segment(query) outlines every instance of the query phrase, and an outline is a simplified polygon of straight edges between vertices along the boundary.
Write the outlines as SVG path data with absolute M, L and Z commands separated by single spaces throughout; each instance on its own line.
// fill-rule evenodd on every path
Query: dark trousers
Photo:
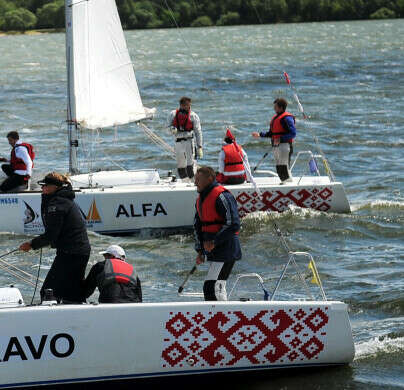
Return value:
M 53 289 L 53 295 L 59 303 L 62 301 L 70 303 L 80 303 L 85 302 L 85 298 L 83 294 L 83 282 L 86 268 L 90 254 L 75 254 L 58 251 L 56 256 L 42 286 L 40 293 L 42 302 L 45 295 L 45 289 Z
M 244 176 L 225 176 L 225 180 L 223 184 L 228 185 L 232 185 L 241 184 L 245 182 L 245 180 Z
M 9 164 L 3 164 L 1 167 L 3 171 L 8 177 L 3 182 L 0 186 L 0 191 L 3 192 L 7 192 L 12 190 L 22 185 L 27 183 L 25 179 L 25 176 L 19 175 L 14 173 L 14 171 Z

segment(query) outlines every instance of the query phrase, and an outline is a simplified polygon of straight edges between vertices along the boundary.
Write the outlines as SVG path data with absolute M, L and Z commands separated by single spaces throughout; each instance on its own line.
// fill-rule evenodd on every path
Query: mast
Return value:
M 66 0 L 65 3 L 66 49 L 66 58 L 67 80 L 67 95 L 68 99 L 67 104 L 67 121 L 68 139 L 69 161 L 69 174 L 75 174 L 79 173 L 77 161 L 77 150 L 78 146 L 77 125 L 74 120 L 75 116 L 75 104 L 73 104 L 74 94 L 73 72 L 72 49 L 72 0 Z

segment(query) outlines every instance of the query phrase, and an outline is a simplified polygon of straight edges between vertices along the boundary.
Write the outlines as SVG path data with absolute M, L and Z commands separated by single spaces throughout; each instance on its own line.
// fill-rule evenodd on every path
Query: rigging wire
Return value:
M 325 168 L 331 179 L 335 182 L 335 177 L 331 169 L 325 156 L 325 154 L 322 150 L 317 137 L 313 129 L 312 128 L 311 123 L 309 117 L 305 112 L 303 107 L 298 97 L 296 89 L 292 83 L 288 74 L 285 70 L 283 73 L 286 82 L 290 88 L 294 99 L 297 103 L 298 109 L 301 113 L 303 117 L 303 119 L 307 125 L 306 127 L 313 138 L 315 142 L 315 145 L 319 154 L 322 156 Z
M 42 262 L 42 247 L 40 250 L 40 254 L 38 270 L 36 278 L 36 281 L 33 294 L 32 297 L 30 305 L 32 305 L 34 300 L 35 295 L 37 290 L 38 282 L 40 280 L 39 276 Z

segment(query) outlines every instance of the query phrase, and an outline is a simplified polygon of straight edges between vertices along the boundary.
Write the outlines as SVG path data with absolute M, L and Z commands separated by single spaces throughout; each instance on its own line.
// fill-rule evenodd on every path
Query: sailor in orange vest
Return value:
M 97 286 L 100 292 L 99 299 L 99 303 L 129 303 L 133 302 L 137 303 L 142 302 L 142 293 L 140 281 L 134 270 L 133 266 L 125 261 L 126 256 L 123 248 L 117 245 L 111 245 L 106 250 L 98 253 L 103 255 L 105 260 L 97 263 L 93 266 L 84 282 L 83 289 L 85 299 L 92 295 Z
M 238 211 L 237 203 L 233 195 L 227 190 L 216 182 L 214 170 L 210 167 L 200 167 L 197 171 L 195 179 L 195 183 L 199 196 L 196 202 L 196 210 L 194 222 L 195 238 L 195 248 L 197 252 L 196 264 L 200 264 L 207 260 L 209 264 L 209 269 L 203 287 L 204 297 L 206 301 L 227 300 L 226 287 L 226 282 L 231 272 L 235 262 L 242 257 L 241 249 L 238 235 L 240 227 L 240 221 Z
M 287 102 L 284 98 L 279 98 L 274 101 L 274 110 L 276 114 L 271 119 L 269 131 L 265 132 L 253 132 L 252 136 L 257 138 L 260 137 L 267 137 L 271 138 L 272 147 L 276 165 L 277 172 L 282 184 L 289 182 L 292 182 L 292 178 L 290 170 L 290 161 L 293 150 L 293 141 L 296 136 L 295 119 L 293 115 L 286 111 Z
M 32 145 L 21 141 L 17 131 L 12 131 L 7 134 L 8 143 L 12 148 L 9 164 L 3 164 L 1 167 L 3 171 L 7 176 L 7 177 L 0 186 L 0 192 L 8 192 L 22 186 L 27 187 L 28 181 L 32 174 L 33 162 L 35 155 Z M 7 158 L 0 158 L 0 162 L 7 162 Z
M 229 129 L 227 129 L 224 141 L 225 143 L 219 155 L 219 172 L 216 178 L 218 183 L 229 185 L 236 184 L 241 184 L 245 182 L 250 172 L 250 168 L 247 155 L 241 146 L 236 143 L 236 139 Z
M 175 149 L 178 173 L 181 179 L 193 179 L 194 175 L 194 157 L 195 141 L 196 143 L 196 151 L 198 160 L 203 158 L 203 150 L 202 145 L 203 141 L 200 120 L 197 114 L 191 110 L 192 99 L 188 97 L 182 97 L 179 102 L 181 108 L 171 111 L 168 119 L 168 123 L 175 138 Z

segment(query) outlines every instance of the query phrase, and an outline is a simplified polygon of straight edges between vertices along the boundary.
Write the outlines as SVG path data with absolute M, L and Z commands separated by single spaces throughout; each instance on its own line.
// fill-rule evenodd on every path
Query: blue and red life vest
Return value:
M 281 114 L 277 114 L 272 117 L 270 124 L 270 129 L 272 136 L 272 140 L 277 139 L 284 135 L 288 133 L 288 129 L 285 129 L 281 121 L 284 118 L 289 116 L 293 118 L 294 122 L 295 121 L 295 117 L 290 113 L 285 111 Z M 287 142 L 291 143 L 293 142 L 293 138 Z

